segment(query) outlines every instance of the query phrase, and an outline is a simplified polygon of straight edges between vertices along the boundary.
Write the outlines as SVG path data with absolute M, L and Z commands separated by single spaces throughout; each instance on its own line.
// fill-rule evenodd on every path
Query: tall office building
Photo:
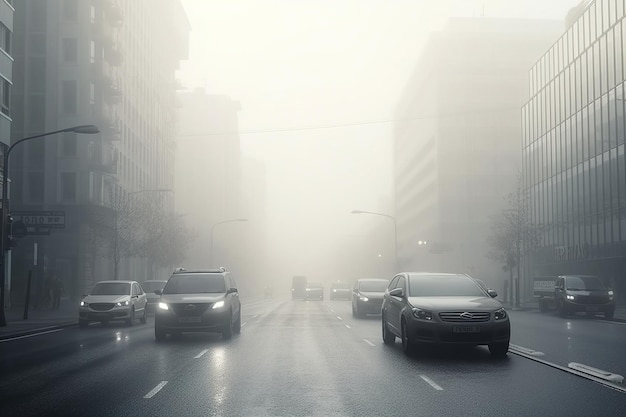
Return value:
M 12 57 L 13 53 L 12 43 L 13 33 L 14 8 L 12 6 L 12 1 L 4 1 L 0 3 L 0 47 L 3 53 L 0 53 L 0 100 L 0 139 L 3 143 L 8 144 L 10 138 L 12 115 L 12 105 L 10 96 L 13 82 L 13 61 Z
M 424 49 L 397 110 L 394 137 L 394 175 L 399 267 L 403 269 L 434 270 L 477 274 L 495 288 L 501 288 L 504 274 L 501 267 L 486 257 L 491 250 L 486 240 L 491 230 L 492 216 L 505 206 L 505 196 L 514 189 L 515 179 L 521 167 L 521 133 L 520 108 L 527 99 L 528 69 L 562 31 L 562 22 L 478 18 L 452 19 L 445 29 L 433 34 Z
M 531 201 L 531 221 L 545 229 L 540 248 L 533 258 L 533 273 L 537 275 L 582 274 L 597 274 L 615 288 L 619 303 L 626 303 L 626 163 L 624 159 L 626 107 L 625 73 L 626 61 L 626 6 L 622 0 L 584 1 L 568 14 L 569 27 L 543 54 L 530 71 L 530 98 L 522 110 L 524 130 L 523 147 L 525 181 Z
M 78 125 L 95 124 L 101 132 L 96 135 L 63 134 L 25 143 L 11 155 L 12 211 L 63 212 L 65 216 L 65 229 L 55 229 L 47 236 L 27 236 L 13 251 L 13 281 L 17 287 L 24 283 L 27 270 L 34 269 L 38 280 L 53 272 L 62 278 L 67 296 L 76 299 L 97 281 L 114 277 L 113 262 L 93 238 L 97 218 L 115 216 L 113 195 L 174 189 L 175 75 L 180 60 L 187 57 L 189 24 L 179 0 L 128 1 L 110 0 L 23 0 L 15 4 L 15 68 L 18 75 L 12 94 L 15 111 L 12 140 Z M 145 279 L 150 268 L 145 260 L 125 259 L 120 264 L 120 278 Z M 173 210 L 172 193 L 168 207 Z

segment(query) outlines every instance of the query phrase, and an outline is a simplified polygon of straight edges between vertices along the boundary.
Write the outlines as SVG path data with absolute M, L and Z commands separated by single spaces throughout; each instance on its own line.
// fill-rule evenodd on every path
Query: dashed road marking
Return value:
M 371 346 L 375 346 L 375 344 L 370 341 L 366 339 L 363 339 L 365 343 L 369 344 Z
M 531 356 L 542 356 L 546 355 L 543 352 L 534 350 L 532 349 L 512 344 L 510 344 L 510 348 L 521 352 Z
M 241 327 L 244 327 L 247 323 L 248 322 L 243 322 L 241 325 Z
M 337 316 L 337 319 L 341 321 L 344 320 L 339 316 Z
M 351 328 L 351 326 L 347 324 L 345 324 L 345 327 L 349 329 Z
M 204 354 L 208 352 L 208 349 L 203 349 L 205 350 L 202 350 L 199 354 L 194 357 L 195 358 L 199 358 L 203 356 Z
M 148 399 L 151 398 L 159 392 L 168 382 L 169 381 L 161 381 L 160 383 L 144 396 L 144 398 Z
M 421 378 L 430 385 L 436 390 L 443 390 L 443 388 L 436 383 L 431 379 L 428 377 L 424 375 L 420 375 Z

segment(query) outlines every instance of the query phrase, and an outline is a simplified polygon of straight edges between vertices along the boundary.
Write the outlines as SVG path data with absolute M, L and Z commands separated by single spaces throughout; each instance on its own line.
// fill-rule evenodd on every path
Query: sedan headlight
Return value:
M 575 296 L 573 295 L 568 295 L 570 294 L 566 295 L 567 300 L 575 300 Z
M 118 302 L 114 305 L 117 307 L 120 307 L 127 306 L 131 303 L 127 300 L 126 301 Z
M 418 319 L 423 320 L 431 321 L 433 319 L 432 312 L 424 310 L 422 310 L 418 308 L 413 308 L 412 311 L 413 316 Z
M 611 290 L 609 290 L 608 293 L 609 296 L 613 296 L 614 294 L 615 293 Z
M 506 318 L 507 318 L 507 314 L 504 308 L 502 308 L 500 309 L 495 311 L 494 314 L 494 319 L 497 320 L 502 320 Z
M 222 300 L 217 302 L 212 306 L 212 309 L 217 309 L 222 308 L 225 304 L 226 303 Z
M 361 295 L 359 296 L 359 300 L 365 302 L 369 301 L 370 300 L 366 297 Z
M 333 289 L 334 294 L 336 292 L 338 291 L 335 289 Z
M 158 305 L 159 309 L 165 310 L 169 310 L 169 306 L 165 303 L 163 302 L 159 302 Z
M 86 301 L 81 301 L 80 304 L 81 307 L 89 307 L 89 303 L 85 302 Z

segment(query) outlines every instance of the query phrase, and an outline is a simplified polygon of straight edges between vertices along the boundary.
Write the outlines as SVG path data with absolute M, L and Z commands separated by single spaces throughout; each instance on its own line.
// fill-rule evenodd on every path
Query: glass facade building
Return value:
M 598 274 L 622 296 L 619 300 L 624 304 L 626 288 L 626 161 L 624 156 L 626 108 L 626 52 L 625 0 L 598 0 L 583 4 L 569 14 L 569 26 L 565 32 L 530 70 L 530 100 L 522 107 L 524 177 L 531 207 L 531 221 L 544 229 L 542 243 L 532 260 L 532 273 L 536 275 L 575 273 Z

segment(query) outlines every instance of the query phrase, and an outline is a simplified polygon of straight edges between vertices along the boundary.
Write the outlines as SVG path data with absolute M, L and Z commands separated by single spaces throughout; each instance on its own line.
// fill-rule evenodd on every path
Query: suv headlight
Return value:
M 413 308 L 412 311 L 413 316 L 418 319 L 423 320 L 431 321 L 433 319 L 432 312 L 424 310 L 417 308 Z
M 127 306 L 131 303 L 127 300 L 126 301 L 118 302 L 114 305 L 117 307 Z
M 168 304 L 167 304 L 163 302 L 159 302 L 158 305 L 159 309 L 165 310 L 169 310 L 169 308 Z
M 222 308 L 225 304 L 224 300 L 220 300 L 213 304 L 212 309 L 217 309 Z
M 566 295 L 566 299 L 569 300 L 575 300 L 575 296 L 573 295 L 568 295 L 570 294 Z
M 80 304 L 81 307 L 89 307 L 89 303 L 85 302 L 86 301 L 81 301 Z
M 503 308 L 496 310 L 494 313 L 494 319 L 497 320 L 502 320 L 506 318 L 507 318 L 507 314 L 504 308 Z
M 359 296 L 359 300 L 365 302 L 369 301 L 370 300 L 366 297 L 361 295 Z

